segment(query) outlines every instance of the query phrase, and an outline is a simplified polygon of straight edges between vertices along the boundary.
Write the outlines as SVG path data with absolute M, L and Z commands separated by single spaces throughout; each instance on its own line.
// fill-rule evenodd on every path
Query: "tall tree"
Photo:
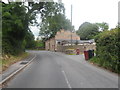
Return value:
M 42 2 L 37 3 L 33 2 L 28 2 L 28 6 L 25 6 L 24 3 L 20 2 L 9 2 L 9 4 L 6 4 L 2 2 L 2 24 L 3 28 L 2 29 L 3 33 L 2 38 L 2 45 L 3 49 L 2 47 L 3 55 L 4 53 L 11 54 L 19 54 L 19 53 L 24 51 L 25 47 L 25 38 L 27 34 L 31 34 L 28 32 L 30 31 L 29 26 L 30 24 L 34 24 L 35 26 L 36 22 L 36 14 L 39 13 L 42 8 L 45 8 L 42 6 L 46 3 Z M 31 36 L 31 42 L 33 38 L 33 36 L 32 35 L 28 35 Z
M 82 40 L 87 40 L 91 39 L 96 35 L 99 33 L 98 26 L 95 24 L 90 23 L 88 22 L 84 22 L 79 28 L 77 32 L 77 33 L 80 37 Z
M 47 32 L 47 34 L 50 33 L 49 37 L 50 36 L 52 36 L 57 32 L 55 31 L 61 28 L 66 28 L 66 29 L 70 26 L 70 22 L 64 15 L 64 9 L 65 11 L 63 4 L 56 3 L 52 2 L 36 2 L 33 0 L 33 2 L 26 2 L 28 3 L 27 7 L 26 4 L 23 2 L 9 2 L 9 4 L 6 4 L 2 2 L 2 18 L 3 30 L 2 41 L 3 53 L 17 54 L 18 53 L 22 52 L 25 48 L 25 42 L 26 43 L 29 43 L 27 44 L 26 45 L 31 44 L 34 39 L 33 36 L 30 31 L 29 26 L 32 25 L 36 26 L 40 24 L 37 23 L 36 17 L 38 13 L 39 15 L 40 13 L 42 22 L 41 25 L 41 31 Z M 28 37 L 31 38 L 31 43 L 30 43 L 30 39 L 28 42 Z M 44 35 L 46 35 L 46 33 L 41 34 Z M 60 23 L 61 25 L 58 24 Z M 60 16 L 60 20 L 59 18 Z
M 27 49 L 31 49 L 35 47 L 35 42 L 33 33 L 30 31 L 28 31 L 26 35 L 24 41 L 25 39 L 25 48 Z
M 16 3 L 4 4 L 3 2 L 2 7 L 2 33 L 3 33 L 2 37 L 2 41 L 3 53 L 7 53 L 16 54 L 19 52 L 22 52 L 23 48 L 22 47 L 24 46 L 22 46 L 25 34 L 27 30 L 25 30 L 26 25 L 25 27 L 26 23 L 27 24 L 25 21 L 26 10 L 24 6 L 21 6 L 21 3 Z
M 109 25 L 105 22 L 101 22 L 103 23 L 95 23 L 99 28 L 100 31 L 104 31 L 109 29 Z
M 46 38 L 53 37 L 56 33 L 58 31 L 61 29 L 71 30 L 71 28 L 74 29 L 74 28 L 71 24 L 70 20 L 68 20 L 65 16 L 64 10 L 65 12 L 64 5 L 62 4 L 57 3 L 51 2 L 53 3 L 50 2 L 48 3 L 46 8 L 44 8 L 44 14 L 42 14 L 41 18 L 42 16 L 42 21 L 40 27 L 40 35 L 45 37 Z

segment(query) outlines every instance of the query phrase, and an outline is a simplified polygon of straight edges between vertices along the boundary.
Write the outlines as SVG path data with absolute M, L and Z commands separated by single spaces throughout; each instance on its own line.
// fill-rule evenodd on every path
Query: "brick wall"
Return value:
M 48 39 L 45 43 L 45 50 L 49 50 L 49 41 Z
M 72 33 L 69 31 L 66 31 L 62 29 L 63 30 L 61 30 L 58 32 L 57 33 L 55 36 L 55 39 L 58 40 L 60 39 L 65 40 L 71 40 L 71 34 L 72 34 L 72 39 L 75 40 L 80 40 L 80 38 L 76 33 Z
M 56 48 L 56 43 L 55 38 L 51 38 L 51 39 L 46 41 L 45 44 L 45 50 L 47 50 L 54 51 Z

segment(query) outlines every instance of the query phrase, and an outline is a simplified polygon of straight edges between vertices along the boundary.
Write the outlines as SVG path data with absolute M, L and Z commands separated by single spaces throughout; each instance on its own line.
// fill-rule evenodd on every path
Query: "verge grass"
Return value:
M 25 59 L 28 55 L 29 57 L 29 53 L 25 52 L 23 53 L 22 53 L 16 56 L 9 55 L 5 55 L 1 58 L 3 59 L 0 59 L 0 72 L 1 74 L 3 70 L 4 71 L 7 69 L 13 64 L 19 61 Z
M 104 69 L 117 74 L 120 75 L 120 72 L 115 70 L 114 70 L 105 64 L 103 64 L 101 59 L 96 57 L 97 56 L 94 57 L 89 60 L 88 61 L 92 64 L 96 66 L 100 67 Z

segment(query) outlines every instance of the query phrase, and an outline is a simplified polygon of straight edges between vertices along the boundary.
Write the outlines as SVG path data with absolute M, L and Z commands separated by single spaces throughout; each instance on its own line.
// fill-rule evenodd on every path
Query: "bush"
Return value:
M 118 47 L 120 46 L 120 42 L 118 42 L 119 37 L 118 36 L 118 29 L 112 29 L 114 30 L 106 31 L 105 31 L 96 36 L 95 39 L 97 48 L 96 49 L 96 56 L 98 59 L 97 63 L 100 63 L 98 64 L 104 67 L 112 70 L 113 71 L 120 73 L 120 69 L 118 67 L 120 64 L 120 62 L 118 56 L 118 52 L 119 48 Z

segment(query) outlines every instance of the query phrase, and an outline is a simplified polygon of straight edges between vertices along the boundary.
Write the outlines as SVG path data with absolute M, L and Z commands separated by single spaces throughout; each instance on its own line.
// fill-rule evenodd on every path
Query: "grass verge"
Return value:
M 102 63 L 101 64 L 101 60 L 95 56 L 96 57 L 94 57 L 89 60 L 88 61 L 92 64 L 96 66 L 100 67 L 104 69 L 117 74 L 120 75 L 120 73 L 119 72 L 114 70 L 110 67 L 109 67 L 106 65 Z
M 8 55 L 4 55 L 0 61 L 0 72 L 1 74 L 3 70 L 4 71 L 8 68 L 13 64 L 19 61 L 25 59 L 28 55 L 29 57 L 29 53 L 25 52 L 24 53 L 20 53 L 22 54 L 16 56 Z
M 70 55 L 77 55 L 73 53 L 69 53 L 71 54 L 67 54 Z

